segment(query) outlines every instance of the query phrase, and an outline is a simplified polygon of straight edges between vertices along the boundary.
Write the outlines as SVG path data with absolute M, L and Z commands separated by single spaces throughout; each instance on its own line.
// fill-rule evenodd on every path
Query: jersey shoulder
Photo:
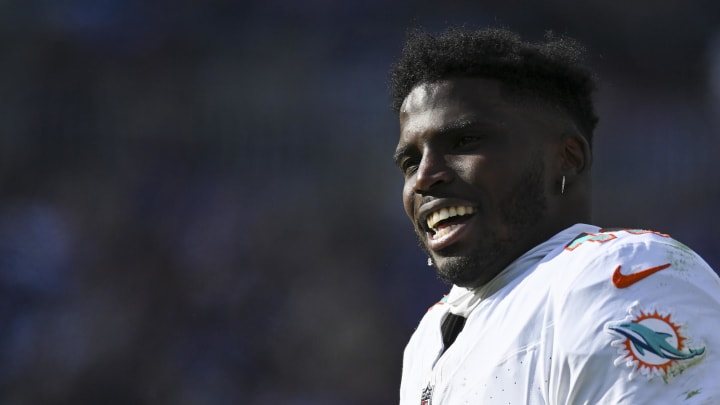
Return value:
M 608 281 L 617 289 L 624 289 L 636 284 L 654 274 L 662 275 L 658 281 L 669 282 L 673 278 L 673 285 L 677 282 L 703 285 L 708 282 L 717 285 L 717 275 L 701 257 L 687 246 L 665 233 L 651 230 L 619 228 L 600 228 L 597 232 L 591 233 L 585 232 L 578 235 L 565 245 L 562 255 L 571 273 L 567 281 L 568 287 L 577 286 L 578 282 L 585 285 L 596 284 L 604 287 Z
M 596 233 L 582 232 L 565 245 L 563 253 L 566 259 L 578 263 L 610 264 L 614 263 L 618 265 L 629 264 L 635 262 L 674 261 L 676 265 L 690 265 L 710 268 L 691 248 L 673 238 L 668 234 L 652 230 L 625 228 L 600 228 Z
M 653 230 L 626 228 L 601 228 L 596 232 L 592 233 L 588 232 L 582 232 L 565 245 L 565 252 L 573 252 L 577 254 L 596 254 L 600 251 L 622 244 L 643 243 L 655 241 L 680 244 L 667 234 Z

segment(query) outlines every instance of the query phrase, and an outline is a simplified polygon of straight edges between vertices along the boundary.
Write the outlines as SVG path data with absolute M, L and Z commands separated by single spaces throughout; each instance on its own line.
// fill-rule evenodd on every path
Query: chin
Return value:
M 470 256 L 461 256 L 441 259 L 436 265 L 437 274 L 440 279 L 447 283 L 470 289 L 480 287 L 488 282 L 501 272 L 504 267 L 494 265 L 495 258 L 491 258 L 487 256 L 483 256 L 484 260 L 480 260 L 476 257 Z

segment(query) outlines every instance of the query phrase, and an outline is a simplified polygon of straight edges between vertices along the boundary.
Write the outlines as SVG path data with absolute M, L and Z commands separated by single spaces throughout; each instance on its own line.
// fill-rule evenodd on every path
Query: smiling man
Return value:
M 590 224 L 592 137 L 597 120 L 591 99 L 595 84 L 592 73 L 580 64 L 583 50 L 574 40 L 549 36 L 544 43 L 525 43 L 514 32 L 498 29 L 476 31 L 453 29 L 439 35 L 413 31 L 392 74 L 394 109 L 399 113 L 400 135 L 394 158 L 404 177 L 403 204 L 421 244 L 441 279 L 453 285 L 449 294 L 426 314 L 405 350 L 400 405 L 499 404 L 637 404 L 663 403 L 720 404 L 719 336 L 714 326 L 720 321 L 720 279 L 698 255 L 666 234 L 636 229 L 602 229 Z

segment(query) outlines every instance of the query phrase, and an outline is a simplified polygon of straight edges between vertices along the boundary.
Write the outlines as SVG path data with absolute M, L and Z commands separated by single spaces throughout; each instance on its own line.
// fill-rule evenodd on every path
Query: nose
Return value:
M 421 195 L 427 194 L 436 186 L 443 183 L 447 183 L 451 181 L 453 177 L 452 171 L 445 160 L 443 155 L 434 152 L 430 150 L 425 150 L 417 170 L 413 187 L 414 192 Z

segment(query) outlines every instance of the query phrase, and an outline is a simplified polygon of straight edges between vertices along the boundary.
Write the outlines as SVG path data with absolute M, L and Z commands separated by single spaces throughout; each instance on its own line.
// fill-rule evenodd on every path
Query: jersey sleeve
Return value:
M 548 384 L 551 404 L 623 404 L 628 405 L 657 404 L 707 405 L 720 403 L 720 280 L 704 260 L 686 246 L 662 234 L 621 231 L 622 235 L 612 234 L 613 238 L 600 238 L 575 246 L 567 263 L 575 269 L 567 280 L 559 280 L 553 306 L 555 314 L 553 358 Z

